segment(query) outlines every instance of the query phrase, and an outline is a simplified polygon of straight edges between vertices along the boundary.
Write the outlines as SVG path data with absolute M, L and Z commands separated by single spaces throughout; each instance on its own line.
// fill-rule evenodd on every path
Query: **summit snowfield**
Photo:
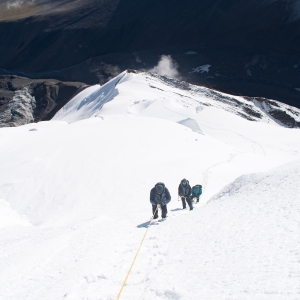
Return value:
M 0 299 L 24 300 L 57 299 L 95 299 L 109 300 L 116 299 L 151 218 L 150 190 L 159 181 L 164 182 L 173 199 L 168 206 L 168 220 L 150 226 L 149 231 L 120 299 L 169 300 L 214 299 L 229 300 L 294 300 L 300 298 L 300 130 L 287 128 L 270 114 L 269 103 L 249 100 L 216 92 L 205 88 L 188 86 L 179 81 L 146 73 L 137 74 L 124 72 L 103 86 L 98 85 L 87 88 L 75 97 L 56 114 L 52 121 L 28 124 L 20 127 L 0 129 Z M 177 198 L 177 189 L 181 178 L 187 178 L 191 185 L 203 184 L 203 195 L 193 211 L 183 210 Z M 299 123 L 299 110 L 277 102 L 276 104 Z

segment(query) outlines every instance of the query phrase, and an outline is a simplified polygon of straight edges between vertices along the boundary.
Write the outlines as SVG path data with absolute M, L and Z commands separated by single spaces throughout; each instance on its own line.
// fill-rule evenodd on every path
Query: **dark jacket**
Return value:
M 185 197 L 189 198 L 191 195 L 191 185 L 190 187 L 189 182 L 188 180 L 184 180 L 188 183 L 184 186 L 182 183 L 182 180 L 178 188 L 178 195 L 181 197 Z
M 163 183 L 160 182 L 156 184 L 154 188 L 151 189 L 150 196 L 150 201 L 152 205 L 156 205 L 159 204 L 164 205 L 168 204 L 171 200 L 171 196 L 168 190 Z M 160 194 L 157 193 L 156 189 L 156 185 L 159 185 L 163 185 L 164 188 L 162 193 Z
M 195 185 L 192 189 L 192 198 L 196 197 L 198 198 L 202 193 L 202 186 L 200 185 Z

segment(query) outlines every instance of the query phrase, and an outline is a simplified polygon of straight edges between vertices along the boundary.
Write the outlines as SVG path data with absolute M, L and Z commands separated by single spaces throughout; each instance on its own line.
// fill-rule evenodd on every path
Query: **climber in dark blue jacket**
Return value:
M 193 210 L 193 208 L 191 196 L 191 186 L 189 185 L 189 181 L 185 179 L 182 179 L 180 183 L 178 189 L 178 194 L 182 201 L 183 209 L 187 208 L 186 207 L 186 202 L 187 202 L 190 208 L 190 210 Z
M 152 210 L 154 215 L 154 219 L 158 219 L 158 207 L 156 206 L 160 205 L 162 213 L 162 217 L 164 220 L 167 216 L 167 205 L 171 200 L 171 196 L 168 190 L 162 182 L 160 182 L 155 185 L 155 187 L 151 189 L 150 196 L 150 201 L 152 205 Z

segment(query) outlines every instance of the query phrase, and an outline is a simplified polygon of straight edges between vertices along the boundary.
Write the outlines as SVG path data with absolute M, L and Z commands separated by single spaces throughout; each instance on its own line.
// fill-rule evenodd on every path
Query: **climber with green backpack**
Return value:
M 192 193 L 191 198 L 193 199 L 194 203 L 198 203 L 199 202 L 199 198 L 202 193 L 202 185 L 196 185 L 192 187 Z

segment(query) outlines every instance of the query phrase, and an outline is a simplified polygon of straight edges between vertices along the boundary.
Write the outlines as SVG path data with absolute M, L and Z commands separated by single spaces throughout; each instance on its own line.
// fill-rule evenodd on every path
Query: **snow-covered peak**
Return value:
M 247 120 L 256 121 L 272 124 L 277 124 L 289 127 L 298 127 L 300 123 L 300 110 L 281 103 L 277 101 L 260 98 L 254 98 L 234 96 L 215 91 L 215 90 L 189 84 L 183 81 L 150 73 L 132 73 L 124 72 L 119 75 L 102 86 L 96 85 L 85 90 L 75 97 L 56 114 L 53 120 L 63 120 L 69 122 L 73 122 L 92 117 L 104 117 L 108 115 L 121 114 L 123 115 L 157 117 L 166 119 L 181 123 L 187 120 L 193 124 L 193 128 L 197 127 L 197 123 L 201 122 L 202 112 L 209 108 L 219 109 L 239 116 Z

